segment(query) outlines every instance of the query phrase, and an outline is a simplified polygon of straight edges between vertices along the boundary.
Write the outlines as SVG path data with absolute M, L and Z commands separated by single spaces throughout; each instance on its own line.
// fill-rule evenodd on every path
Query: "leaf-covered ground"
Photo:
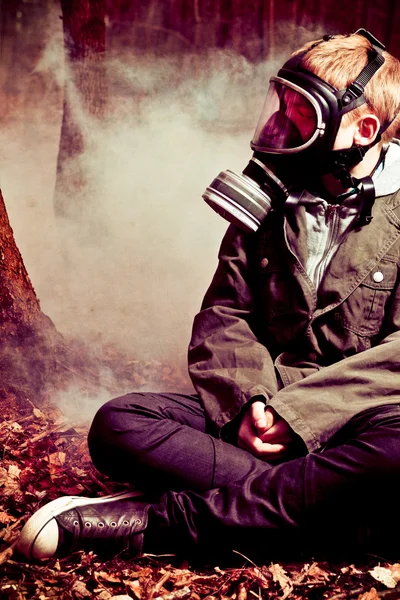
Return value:
M 200 569 L 171 555 L 158 557 L 146 555 L 135 559 L 121 555 L 105 562 L 92 553 L 78 552 L 67 558 L 50 560 L 34 564 L 25 563 L 13 550 L 23 524 L 30 515 L 42 505 L 63 494 L 98 496 L 113 493 L 124 489 L 124 485 L 115 483 L 96 471 L 90 461 L 86 444 L 87 426 L 78 426 L 66 418 L 59 409 L 50 404 L 39 408 L 25 400 L 22 406 L 15 399 L 6 403 L 0 427 L 0 597 L 12 600 L 34 599 L 80 599 L 91 598 L 106 600 L 112 598 L 144 600 L 170 600 L 190 598 L 196 600 L 233 599 L 231 600 L 306 598 L 311 600 L 356 598 L 362 600 L 375 600 L 382 597 L 388 600 L 400 597 L 400 565 L 381 562 L 374 556 L 361 565 L 318 562 L 279 564 L 254 564 L 243 556 L 242 567 L 230 567 L 214 564 Z M 165 375 L 172 387 L 177 383 L 177 375 L 166 368 Z M 143 379 L 154 366 L 147 365 L 142 374 Z

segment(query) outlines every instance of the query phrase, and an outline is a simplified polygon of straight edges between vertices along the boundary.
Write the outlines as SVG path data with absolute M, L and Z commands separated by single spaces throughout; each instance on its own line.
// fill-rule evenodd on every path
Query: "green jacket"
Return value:
M 194 322 L 189 351 L 189 372 L 209 418 L 221 436 L 227 425 L 254 396 L 262 395 L 302 438 L 310 451 L 318 450 L 355 414 L 375 406 L 400 402 L 400 289 L 398 276 L 400 260 L 400 191 L 376 198 L 372 223 L 350 231 L 333 258 L 317 292 L 304 267 L 307 250 L 304 207 L 287 208 L 285 216 L 271 211 L 257 233 L 247 234 L 230 225 L 221 245 L 218 268 Z

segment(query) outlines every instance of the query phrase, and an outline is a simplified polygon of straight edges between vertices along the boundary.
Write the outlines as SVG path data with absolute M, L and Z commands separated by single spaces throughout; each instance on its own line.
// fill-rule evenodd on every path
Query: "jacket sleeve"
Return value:
M 377 345 L 322 369 L 307 377 L 282 389 L 268 402 L 290 425 L 294 431 L 300 435 L 310 451 L 321 449 L 335 433 L 357 414 L 368 409 L 387 404 L 400 404 L 400 284 L 392 297 L 392 303 L 385 320 L 383 338 Z
M 188 355 L 189 373 L 210 420 L 220 429 L 240 413 L 241 408 L 256 396 L 262 396 L 267 400 L 277 393 L 277 385 L 275 371 L 272 359 L 266 347 L 260 343 L 253 332 L 251 324 L 254 317 L 254 303 L 248 283 L 248 247 L 252 237 L 231 225 L 223 239 L 219 254 L 219 264 L 211 284 L 206 294 L 200 311 L 195 317 Z

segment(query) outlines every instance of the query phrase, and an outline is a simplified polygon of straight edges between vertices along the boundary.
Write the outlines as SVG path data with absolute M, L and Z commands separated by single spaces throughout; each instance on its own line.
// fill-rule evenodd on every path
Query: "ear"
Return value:
M 359 118 L 357 122 L 356 127 L 354 131 L 354 143 L 362 146 L 367 145 L 373 142 L 377 135 L 379 131 L 380 126 L 380 122 L 377 116 L 373 114 L 369 113 Z

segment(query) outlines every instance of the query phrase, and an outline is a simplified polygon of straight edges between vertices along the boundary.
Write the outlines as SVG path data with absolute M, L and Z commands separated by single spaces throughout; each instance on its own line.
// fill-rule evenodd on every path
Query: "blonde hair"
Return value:
M 372 48 L 371 44 L 368 39 L 358 34 L 352 34 L 347 36 L 337 35 L 312 47 L 317 42 L 310 42 L 294 53 L 296 55 L 308 50 L 301 61 L 301 66 L 315 74 L 338 89 L 343 89 L 354 81 L 368 62 L 368 53 Z M 394 120 L 382 135 L 382 142 L 389 142 L 395 135 L 400 126 L 400 114 L 397 114 L 400 107 L 400 61 L 387 52 L 383 50 L 384 63 L 376 72 L 367 84 L 365 90 L 366 103 L 345 114 L 342 121 L 346 124 L 360 118 L 369 111 L 377 116 L 381 124 L 390 121 L 397 115 Z

